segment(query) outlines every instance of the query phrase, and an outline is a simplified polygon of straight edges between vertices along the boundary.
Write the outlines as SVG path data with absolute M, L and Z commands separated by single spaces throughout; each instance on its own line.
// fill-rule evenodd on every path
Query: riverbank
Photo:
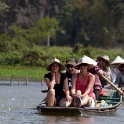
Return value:
M 25 79 L 27 78 L 29 80 L 41 81 L 43 78 L 45 73 L 47 73 L 46 69 L 43 67 L 36 67 L 22 66 L 5 66 L 1 65 L 3 66 L 0 65 L 0 80 L 5 80 L 3 79 L 8 80 L 10 80 L 12 77 L 12 75 L 14 79 L 17 80 L 20 78 L 21 79 Z

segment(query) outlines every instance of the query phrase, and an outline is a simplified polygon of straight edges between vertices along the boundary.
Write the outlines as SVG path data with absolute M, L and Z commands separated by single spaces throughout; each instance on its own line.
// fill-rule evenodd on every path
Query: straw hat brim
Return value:
M 53 63 L 57 63 L 60 65 L 60 71 L 64 70 L 65 68 L 66 67 L 62 64 L 57 62 L 53 62 L 52 64 L 51 62 L 50 64 L 46 66 L 46 70 L 51 71 L 51 66 Z
M 80 59 L 79 59 L 78 63 L 74 65 L 74 67 L 75 69 L 80 69 L 78 68 L 79 66 L 79 65 L 83 63 L 88 64 L 88 69 L 89 69 L 97 65 L 97 62 L 89 57 L 85 55 Z
M 84 62 L 81 62 L 74 65 L 75 70 L 76 69 L 79 69 L 79 65 L 83 63 Z M 89 63 L 84 63 L 87 64 Z
M 88 64 L 88 69 L 90 69 L 94 67 L 96 65 L 86 63 L 84 64 Z M 79 65 L 84 63 L 82 61 L 82 63 L 74 65 L 74 66 L 75 69 L 79 69 Z
M 118 56 L 112 61 L 111 65 L 119 64 L 124 63 L 124 59 L 123 59 L 119 56 Z
M 100 61 L 102 59 L 106 60 L 106 66 L 110 66 L 110 64 L 109 60 L 106 59 L 100 56 L 98 56 L 97 59 L 97 61 Z

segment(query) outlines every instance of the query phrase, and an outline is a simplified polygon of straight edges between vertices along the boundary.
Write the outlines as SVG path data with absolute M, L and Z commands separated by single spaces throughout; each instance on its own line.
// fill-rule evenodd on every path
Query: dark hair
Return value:
M 78 65 L 78 67 L 83 66 L 88 66 L 88 64 L 86 63 L 82 63 Z
M 50 67 L 50 71 L 51 69 L 53 64 L 56 63 L 59 65 L 59 71 L 61 67 L 59 63 L 55 62 L 51 64 Z
M 124 71 L 123 69 L 124 65 L 123 63 L 122 65 L 121 65 L 118 67 L 119 71 Z

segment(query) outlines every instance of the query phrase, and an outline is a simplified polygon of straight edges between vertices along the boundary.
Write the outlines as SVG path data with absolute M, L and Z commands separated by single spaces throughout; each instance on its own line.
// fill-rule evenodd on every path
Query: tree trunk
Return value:
M 47 45 L 49 48 L 50 44 L 50 36 L 48 32 L 47 41 Z

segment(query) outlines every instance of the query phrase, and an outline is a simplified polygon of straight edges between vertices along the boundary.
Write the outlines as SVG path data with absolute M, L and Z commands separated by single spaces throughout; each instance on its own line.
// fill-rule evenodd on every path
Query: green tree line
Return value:
M 14 21 L 11 26 L 10 24 L 9 30 L 7 27 L 7 30 L 0 34 L 2 35 L 7 32 L 11 39 L 13 38 L 22 37 L 24 38 L 25 42 L 30 42 L 31 44 L 42 45 L 46 45 L 73 46 L 77 43 L 80 43 L 86 46 L 91 45 L 95 47 L 112 47 L 119 43 L 122 44 L 124 43 L 124 37 L 123 33 L 124 29 L 123 22 L 124 24 L 124 1 L 122 0 L 82 0 L 60 0 L 64 3 L 60 7 L 56 1 L 57 0 L 48 0 L 47 3 L 46 7 L 48 12 L 50 13 L 44 13 L 43 17 L 38 19 L 37 22 L 33 22 L 30 26 L 28 24 L 26 28 L 21 25 L 17 24 L 19 25 L 14 24 Z M 10 11 L 16 11 L 14 10 L 16 6 L 24 6 L 25 0 L 21 2 L 19 0 L 15 2 L 14 0 L 0 0 L 0 15 L 3 21 L 8 17 L 6 16 L 12 12 Z M 13 30 L 13 25 L 17 26 L 16 33 Z M 1 23 L 0 25 L 2 25 L 2 21 Z
M 21 0 L 13 1 L 15 0 L 0 0 L 0 25 L 1 29 L 0 34 L 0 64 L 14 64 L 37 65 L 42 65 L 46 64 L 42 61 L 47 61 L 48 57 L 56 57 L 61 57 L 64 59 L 67 57 L 76 56 L 73 52 L 75 52 L 75 50 L 79 57 L 79 53 L 86 54 L 94 57 L 98 55 L 99 53 L 95 55 L 92 48 L 104 48 L 108 49 L 113 48 L 120 45 L 123 50 L 124 46 L 124 37 L 123 33 L 124 29 L 123 23 L 124 23 L 124 0 L 61 0 L 58 2 L 54 0 L 41 1 L 45 3 L 45 11 L 40 10 L 43 14 L 43 16 L 36 19 L 34 15 L 35 21 L 30 21 L 29 25 L 24 26 L 24 25 L 20 23 L 16 23 L 14 20 L 15 18 L 14 14 L 18 12 L 20 8 L 26 9 L 30 5 L 37 8 L 42 6 L 37 2 L 42 2 L 37 0 L 34 2 L 30 0 L 26 1 L 26 0 L 19 1 Z M 59 53 L 55 54 L 55 52 L 51 53 L 46 52 L 48 47 L 43 48 L 43 46 L 68 46 L 73 47 L 72 52 L 68 52 L 71 54 L 63 57 Z M 116 57 L 112 53 L 111 58 Z M 28 19 L 28 13 L 25 19 Z M 8 23 L 6 20 L 10 21 L 12 23 Z M 83 51 L 79 48 L 82 47 Z M 66 48 L 66 52 L 69 48 Z M 11 14 L 11 19 L 9 18 Z

